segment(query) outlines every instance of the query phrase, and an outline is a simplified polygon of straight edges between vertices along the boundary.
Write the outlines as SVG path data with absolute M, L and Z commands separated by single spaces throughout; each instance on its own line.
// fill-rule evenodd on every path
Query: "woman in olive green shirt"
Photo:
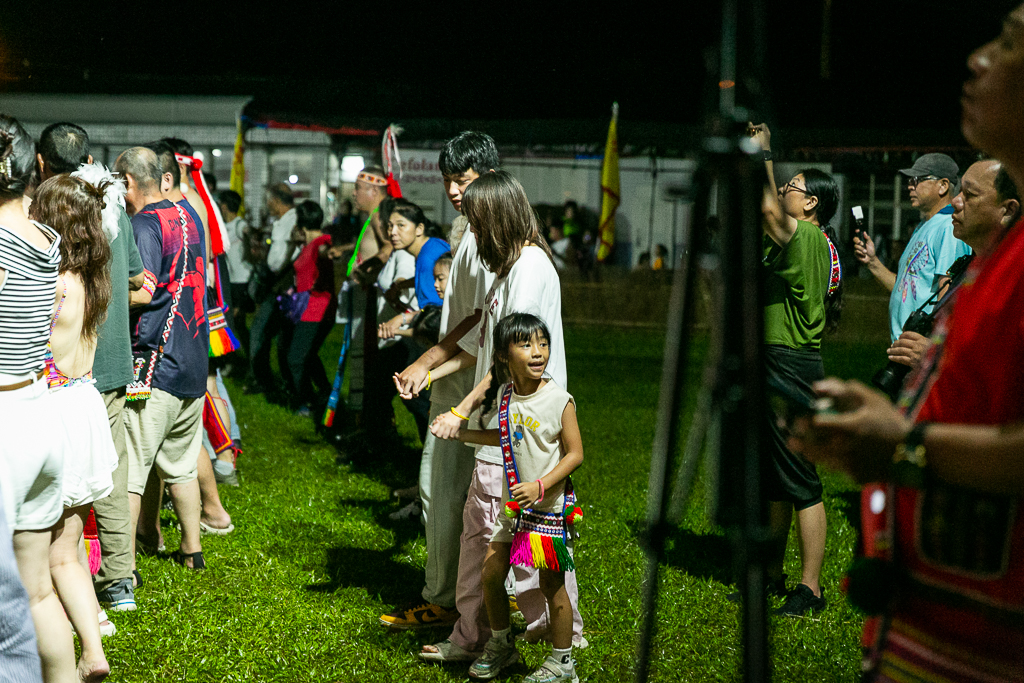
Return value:
M 834 233 L 828 224 L 835 214 L 839 203 L 838 187 L 830 175 L 814 168 L 801 171 L 780 188 L 775 188 L 768 127 L 752 126 L 749 133 L 760 141 L 764 153 L 769 185 L 764 201 L 765 361 L 769 384 L 787 394 L 813 400 L 812 382 L 825 377 L 819 349 L 823 334 L 836 328 L 842 305 L 841 273 Z M 787 597 L 777 614 L 798 615 L 823 609 L 827 605 L 819 580 L 825 552 L 826 524 L 821 482 L 813 465 L 786 446 L 787 434 L 779 427 L 777 418 L 771 410 L 766 411 L 772 436 L 761 459 L 762 490 L 768 502 L 776 542 L 768 565 L 769 592 Z M 794 509 L 796 513 L 802 566 L 800 582 L 793 590 L 787 590 L 783 570 L 786 541 Z

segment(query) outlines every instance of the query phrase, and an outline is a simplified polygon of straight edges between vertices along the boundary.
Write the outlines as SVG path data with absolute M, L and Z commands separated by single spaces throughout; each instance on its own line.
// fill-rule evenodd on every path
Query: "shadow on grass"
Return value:
M 383 603 L 396 604 L 407 601 L 423 584 L 423 571 L 416 567 L 392 559 L 393 549 L 375 550 L 347 547 L 334 547 L 327 550 L 327 562 L 325 568 L 329 578 L 326 582 L 307 585 L 306 589 L 311 592 L 332 593 L 344 588 L 355 587 L 365 589 L 369 595 L 377 595 Z
M 857 538 L 860 538 L 862 529 L 860 512 L 861 498 L 861 493 L 858 489 L 851 491 L 841 491 L 832 493 L 832 497 L 843 502 L 835 506 L 840 510 L 855 533 Z
M 713 534 L 698 534 L 686 529 L 667 525 L 665 541 L 665 563 L 669 566 L 679 568 L 691 576 L 715 580 L 726 584 L 733 583 L 731 564 L 733 553 L 727 537 Z M 648 545 L 648 534 L 644 520 L 635 520 L 629 525 L 640 546 Z

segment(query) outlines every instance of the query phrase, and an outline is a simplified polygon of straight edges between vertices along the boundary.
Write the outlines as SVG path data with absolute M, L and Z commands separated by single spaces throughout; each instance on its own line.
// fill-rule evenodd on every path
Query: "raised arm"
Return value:
M 778 190 L 775 180 L 770 141 L 771 134 L 767 124 L 752 124 L 748 125 L 748 134 L 757 139 L 762 149 L 767 177 L 768 188 L 764 195 L 762 207 L 764 218 L 762 222 L 764 232 L 774 241 L 781 246 L 788 244 L 797 228 L 797 220 L 783 211 L 779 198 Z
M 896 274 L 891 271 L 877 258 L 875 246 L 872 237 L 864 232 L 853 238 L 854 254 L 858 261 L 866 266 L 873 276 L 890 292 L 895 288 Z

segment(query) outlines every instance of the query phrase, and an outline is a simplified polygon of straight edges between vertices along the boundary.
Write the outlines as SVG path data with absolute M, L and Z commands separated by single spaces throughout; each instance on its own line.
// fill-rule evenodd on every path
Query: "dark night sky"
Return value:
M 619 100 L 624 120 L 698 124 L 707 84 L 703 56 L 719 35 L 718 3 L 679 3 L 673 13 L 655 13 L 649 4 L 619 3 L 616 14 L 595 12 L 593 5 L 535 11 L 507 4 L 499 10 L 484 9 L 485 3 L 470 4 L 458 15 L 444 2 L 405 12 L 397 2 L 367 6 L 341 2 L 306 9 L 292 2 L 258 15 L 251 4 L 240 15 L 213 2 L 200 21 L 182 22 L 178 11 L 192 4 L 164 4 L 166 15 L 93 3 L 70 10 L 49 7 L 60 3 L 23 4 L 0 15 L 0 103 L 3 90 L 38 92 L 256 94 L 277 105 L 324 117 L 606 119 L 611 100 Z M 791 128 L 958 129 L 960 85 L 966 75 L 965 60 L 972 49 L 995 35 L 1008 2 L 832 1 L 832 71 L 829 80 L 820 78 L 822 0 L 772 3 L 766 23 L 768 89 L 777 122 Z M 980 8 L 972 16 L 964 6 Z

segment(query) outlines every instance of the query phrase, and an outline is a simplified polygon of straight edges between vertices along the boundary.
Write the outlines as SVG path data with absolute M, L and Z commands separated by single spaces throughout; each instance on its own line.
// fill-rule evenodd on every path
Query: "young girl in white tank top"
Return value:
M 482 570 L 482 585 L 492 636 L 468 672 L 472 678 L 489 679 L 520 659 L 510 630 L 509 603 L 503 583 L 512 563 L 540 569 L 540 588 L 548 603 L 554 651 L 526 681 L 578 681 L 571 656 L 573 628 L 572 610 L 565 586 L 564 572 L 575 570 L 570 550 L 575 535 L 575 523 L 582 517 L 568 476 L 583 462 L 583 450 L 573 397 L 546 375 L 549 356 L 550 334 L 544 322 L 532 314 L 514 313 L 503 318 L 494 329 L 492 381 L 483 403 L 483 415 L 497 408 L 499 429 L 459 431 L 458 438 L 469 443 L 498 446 L 502 449 L 506 479 L 502 497 L 504 513 L 497 519 Z

